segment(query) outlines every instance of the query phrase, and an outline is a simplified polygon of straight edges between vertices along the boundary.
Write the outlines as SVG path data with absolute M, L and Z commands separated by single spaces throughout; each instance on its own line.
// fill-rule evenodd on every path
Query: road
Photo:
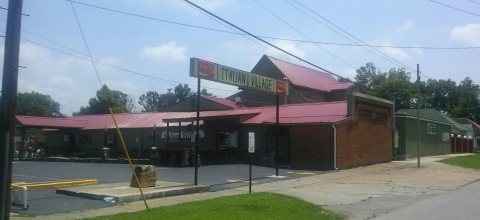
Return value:
M 401 209 L 399 209 L 374 219 L 381 220 L 399 220 L 406 219 L 404 220 L 419 219 L 440 220 L 451 219 L 474 220 L 480 219 L 480 182 L 477 181 L 453 191 L 426 199 Z
M 127 164 L 88 163 L 63 162 L 42 162 L 22 161 L 13 163 L 13 177 L 14 181 L 24 181 L 28 182 L 73 179 L 97 179 L 100 184 L 105 183 L 126 182 L 130 181 L 131 171 Z M 22 211 L 20 207 L 13 206 L 12 210 L 19 213 L 31 215 L 44 215 L 62 212 L 78 211 L 106 207 L 113 205 L 99 200 L 92 200 L 56 194 L 54 189 L 45 189 L 41 190 L 33 190 L 29 191 L 29 202 L 30 208 Z M 204 184 L 211 185 L 210 190 L 213 191 L 235 188 L 248 185 L 244 180 L 248 180 L 248 165 L 236 164 L 230 165 L 217 165 L 201 166 L 199 169 L 199 176 L 198 180 L 199 184 Z M 320 172 L 305 172 L 280 169 L 280 175 L 287 177 L 283 179 L 270 178 L 266 177 L 272 175 L 276 172 L 273 168 L 254 166 L 252 172 L 252 177 L 257 184 L 296 178 Z M 187 183 L 193 183 L 194 171 L 192 167 L 179 168 L 169 167 L 156 167 L 157 176 L 157 180 Z

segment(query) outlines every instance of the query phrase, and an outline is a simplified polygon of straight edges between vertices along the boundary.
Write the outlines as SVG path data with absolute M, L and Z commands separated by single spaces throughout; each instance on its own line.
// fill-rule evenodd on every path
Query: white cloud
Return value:
M 270 42 L 280 48 L 297 56 L 301 58 L 305 59 L 307 54 L 305 50 L 296 45 L 295 43 L 286 41 L 276 40 L 272 42 Z M 270 48 L 266 49 L 265 54 L 282 59 L 287 59 L 291 61 L 298 62 L 298 60 L 282 52 L 279 52 L 277 49 L 269 47 Z
M 387 54 L 387 55 L 397 59 L 408 59 L 411 57 L 409 53 L 404 50 L 400 48 L 385 47 L 380 49 L 383 53 Z M 384 42 L 379 45 L 386 46 L 395 46 L 390 42 Z
M 401 27 L 397 28 L 396 32 L 399 33 L 403 33 L 407 32 L 413 28 L 415 24 L 413 21 L 409 20 L 405 22 Z
M 160 62 L 167 61 L 186 61 L 187 59 L 186 53 L 187 47 L 188 46 L 178 46 L 176 42 L 173 41 L 159 46 L 144 47 L 141 52 L 140 54 L 144 57 L 152 60 Z
M 27 68 L 19 68 L 18 88 L 18 92 L 27 92 L 36 91 L 41 93 L 50 95 L 54 100 L 60 103 L 60 111 L 65 114 L 69 115 L 73 112 L 79 110 L 80 106 L 84 106 L 88 104 L 88 100 L 93 97 L 99 88 L 99 84 L 90 61 L 77 59 L 69 56 L 60 55 L 42 47 L 29 43 L 22 42 L 20 48 L 19 64 Z M 110 86 L 110 79 L 118 79 L 116 72 L 108 68 L 104 68 L 100 65 L 96 65 L 103 82 L 114 89 L 119 90 L 127 94 L 132 94 L 129 92 L 135 92 L 137 91 L 126 86 L 118 85 L 121 87 Z M 100 60 L 111 63 L 119 63 L 120 61 L 112 56 L 107 58 L 100 58 Z M 3 45 L 0 45 L 0 51 L 3 51 Z M 3 58 L 3 53 L 1 53 L 0 60 Z
M 458 26 L 454 27 L 450 33 L 450 40 L 456 42 L 464 44 L 470 46 L 480 46 L 480 23 L 473 23 L 463 26 Z

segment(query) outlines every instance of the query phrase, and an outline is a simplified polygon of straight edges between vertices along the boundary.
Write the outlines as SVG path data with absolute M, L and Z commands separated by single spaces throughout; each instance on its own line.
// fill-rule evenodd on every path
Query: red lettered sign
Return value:
M 286 82 L 287 81 L 276 80 L 276 93 L 280 95 L 287 95 L 288 93 L 288 86 Z
M 207 61 L 202 60 L 198 60 L 198 72 L 201 78 L 209 78 L 213 79 L 215 75 L 215 64 Z

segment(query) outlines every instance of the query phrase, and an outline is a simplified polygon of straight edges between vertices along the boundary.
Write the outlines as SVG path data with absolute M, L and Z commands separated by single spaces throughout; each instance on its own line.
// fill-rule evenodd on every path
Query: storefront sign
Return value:
M 190 63 L 190 76 L 197 77 L 204 79 L 236 86 L 257 89 L 263 91 L 281 95 L 288 95 L 288 85 L 286 81 L 278 80 L 272 78 L 266 77 L 248 72 L 225 66 L 207 61 L 196 58 L 191 58 Z

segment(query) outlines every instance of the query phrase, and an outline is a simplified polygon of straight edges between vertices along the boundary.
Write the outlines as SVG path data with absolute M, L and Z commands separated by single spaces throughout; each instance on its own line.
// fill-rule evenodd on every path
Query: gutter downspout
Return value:
M 332 124 L 333 131 L 334 133 L 333 137 L 334 143 L 334 153 L 333 157 L 334 165 L 333 163 L 334 167 L 334 171 L 335 170 L 339 169 L 337 167 L 337 132 L 336 125 L 334 124 Z

